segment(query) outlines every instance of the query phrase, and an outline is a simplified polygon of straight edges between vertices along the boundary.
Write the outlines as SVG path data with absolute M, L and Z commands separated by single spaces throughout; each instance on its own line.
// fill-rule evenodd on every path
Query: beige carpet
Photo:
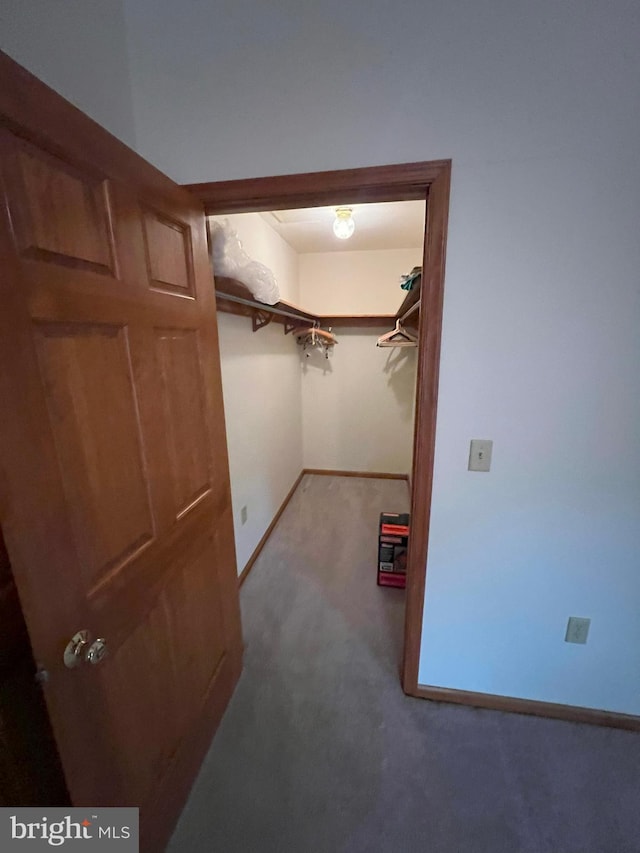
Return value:
M 376 538 L 379 512 L 408 510 L 407 484 L 397 481 L 305 476 L 244 586 L 241 593 L 246 650 L 244 672 L 170 845 L 170 853 L 352 853 L 631 853 L 640 852 L 640 736 L 628 732 L 409 699 L 400 690 L 398 671 L 402 639 L 403 591 L 376 587 Z

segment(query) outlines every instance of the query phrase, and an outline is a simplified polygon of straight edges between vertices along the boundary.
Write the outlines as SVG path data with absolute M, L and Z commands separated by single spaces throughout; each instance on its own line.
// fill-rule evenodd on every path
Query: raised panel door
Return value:
M 214 297 L 202 209 L 195 200 L 7 59 L 0 56 L 0 68 L 24 97 L 0 100 L 9 129 L 0 131 L 3 205 L 0 221 L 0 248 L 4 270 L 0 292 L 0 401 L 6 414 L 0 425 L 3 525 L 35 655 L 49 675 L 45 693 L 70 793 L 76 805 L 139 805 L 145 848 L 156 850 L 169 831 L 240 672 L 242 650 L 225 434 Z M 108 655 L 96 666 L 64 667 L 65 643 L 81 628 L 107 640 Z

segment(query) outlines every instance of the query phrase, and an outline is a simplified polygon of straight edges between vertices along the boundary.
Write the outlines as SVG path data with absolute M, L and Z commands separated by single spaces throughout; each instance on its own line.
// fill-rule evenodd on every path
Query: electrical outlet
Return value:
M 567 627 L 565 638 L 565 642 L 580 644 L 586 644 L 590 625 L 590 618 L 574 617 L 569 617 Z
M 469 471 L 474 471 L 489 472 L 491 463 L 492 450 L 493 440 L 487 440 L 473 439 L 470 443 L 470 448 L 468 468 Z
M 246 505 L 241 508 L 241 514 L 240 512 L 241 520 L 241 524 L 243 525 L 247 522 L 248 514 L 247 506 Z

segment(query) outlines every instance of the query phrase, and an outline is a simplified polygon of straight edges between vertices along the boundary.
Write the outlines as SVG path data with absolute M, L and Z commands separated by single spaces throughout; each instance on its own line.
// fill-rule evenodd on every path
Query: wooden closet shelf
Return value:
M 384 315 L 327 315 L 321 317 L 321 323 L 333 327 L 369 328 L 385 327 L 396 318 L 391 314 Z
M 294 305 L 283 300 L 271 305 L 258 301 L 244 284 L 232 278 L 217 276 L 215 282 L 217 307 L 219 311 L 244 316 L 251 317 L 254 332 L 274 321 L 283 324 L 285 335 L 302 326 L 307 326 L 319 322 L 320 318 Z
M 217 308 L 222 312 L 251 317 L 254 332 L 273 321 L 283 324 L 285 334 L 303 326 L 318 323 L 322 326 L 360 328 L 385 327 L 396 318 L 393 314 L 376 315 L 316 315 L 284 300 L 271 305 L 258 301 L 244 284 L 232 278 L 216 276 L 215 281 Z

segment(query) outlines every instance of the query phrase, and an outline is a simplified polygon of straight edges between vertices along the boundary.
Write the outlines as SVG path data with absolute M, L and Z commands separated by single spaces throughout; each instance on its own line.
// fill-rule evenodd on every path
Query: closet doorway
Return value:
M 422 269 L 421 307 L 418 333 L 418 346 L 411 505 L 411 536 L 407 561 L 407 578 L 402 683 L 405 694 L 418 695 L 418 669 L 420 650 L 433 472 L 447 230 L 451 167 L 451 160 L 443 160 L 387 166 L 188 185 L 188 189 L 202 200 L 206 214 L 214 216 L 229 214 L 339 205 L 348 200 L 355 204 L 361 203 L 424 200 L 427 209 Z

